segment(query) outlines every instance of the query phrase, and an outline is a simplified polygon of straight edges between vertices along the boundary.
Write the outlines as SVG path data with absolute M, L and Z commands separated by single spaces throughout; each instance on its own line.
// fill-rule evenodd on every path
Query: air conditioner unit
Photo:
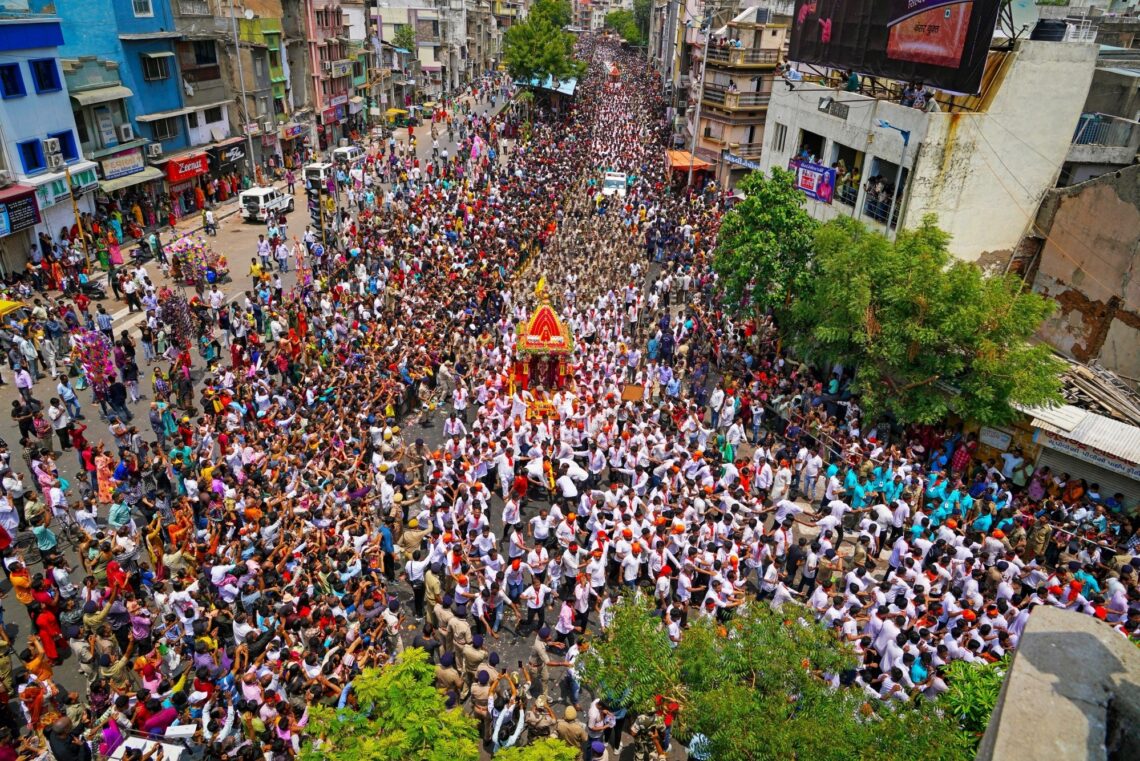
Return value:
M 42 141 L 43 150 L 46 155 L 58 154 L 61 151 L 59 138 L 47 138 Z
M 268 120 L 264 123 L 263 128 L 264 134 L 273 134 L 276 130 L 276 126 L 275 122 L 271 120 Z
M 162 156 L 163 150 L 161 143 L 150 143 L 146 149 L 146 154 L 148 158 L 157 158 Z
M 53 153 L 46 156 L 48 168 L 54 170 L 63 168 L 66 162 L 63 156 L 58 153 Z
M 0 170 L 0 187 L 5 187 L 11 185 L 14 181 L 12 173 L 8 170 Z
M 134 140 L 135 136 L 132 125 L 128 123 L 125 123 L 118 126 L 118 135 L 120 142 L 130 142 Z

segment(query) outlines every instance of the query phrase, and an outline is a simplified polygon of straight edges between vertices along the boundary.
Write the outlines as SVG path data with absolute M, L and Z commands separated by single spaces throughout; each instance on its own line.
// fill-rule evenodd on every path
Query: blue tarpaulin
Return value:
M 556 92 L 564 95 L 573 96 L 576 90 L 577 78 L 572 78 L 562 81 L 555 81 L 549 74 L 542 82 L 537 78 L 532 78 L 529 82 L 530 87 Z M 516 85 L 523 85 L 526 83 L 517 80 Z

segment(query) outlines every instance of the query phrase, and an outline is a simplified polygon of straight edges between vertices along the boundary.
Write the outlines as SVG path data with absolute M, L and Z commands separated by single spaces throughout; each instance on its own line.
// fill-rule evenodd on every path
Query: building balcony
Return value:
M 210 6 L 209 0 L 177 0 L 174 8 L 180 16 L 190 16 L 205 17 L 212 16 L 213 12 Z
M 725 48 L 711 47 L 708 51 L 708 63 L 714 67 L 737 68 L 773 68 L 779 63 L 780 51 L 773 49 L 763 49 Z
M 729 144 L 729 149 L 731 153 L 741 158 L 750 159 L 755 159 L 760 157 L 762 152 L 762 142 L 753 142 L 751 143 L 733 143 Z
M 1140 122 L 1116 116 L 1097 113 L 1084 113 L 1080 118 L 1066 160 L 1072 163 L 1085 163 L 1127 165 L 1133 163 L 1140 148 Z
M 702 101 L 705 105 L 723 109 L 729 111 L 750 111 L 767 110 L 771 97 L 771 93 L 748 92 L 734 91 L 723 86 L 709 84 L 704 87 Z

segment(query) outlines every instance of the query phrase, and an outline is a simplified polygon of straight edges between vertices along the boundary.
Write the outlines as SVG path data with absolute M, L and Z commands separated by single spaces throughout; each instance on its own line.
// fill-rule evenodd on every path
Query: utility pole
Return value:
M 72 205 L 73 213 L 83 245 L 86 264 L 90 269 L 90 246 L 85 228 L 84 228 L 81 218 L 69 165 L 64 163 L 65 174 Z
M 247 161 L 251 182 L 255 179 L 256 175 L 253 152 L 253 143 L 252 136 L 247 128 L 247 124 L 249 120 L 249 112 L 239 38 L 237 21 L 234 11 L 234 0 L 229 0 L 229 11 L 231 18 L 232 33 L 240 87 L 242 98 L 242 106 L 239 110 L 239 119 L 241 123 L 241 128 L 247 139 Z M 250 10 L 246 10 L 246 20 L 252 20 L 254 13 Z
M 687 182 L 687 187 L 692 188 L 695 160 L 695 153 L 700 125 L 700 117 L 705 85 L 705 78 L 710 40 L 711 42 L 712 21 L 713 17 L 711 11 L 706 16 L 704 24 L 705 40 L 701 66 L 700 87 L 694 114 L 690 151 L 690 163 Z

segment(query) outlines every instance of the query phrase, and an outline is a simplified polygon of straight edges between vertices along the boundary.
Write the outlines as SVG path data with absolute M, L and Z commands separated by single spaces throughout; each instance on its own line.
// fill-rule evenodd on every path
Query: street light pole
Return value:
M 687 187 L 692 188 L 695 160 L 695 153 L 700 125 L 700 116 L 704 92 L 709 46 L 711 39 L 712 14 L 708 14 L 705 20 L 705 33 L 706 37 L 702 59 L 700 79 L 700 89 L 695 108 L 690 149 L 690 163 L 687 182 Z
M 895 178 L 894 189 L 886 221 L 889 236 L 897 240 L 898 224 L 895 225 L 893 235 L 891 234 L 893 214 L 902 191 L 901 186 L 903 169 L 905 164 L 911 132 L 894 126 L 885 120 L 878 120 L 879 128 L 891 129 L 899 133 L 903 141 L 903 148 Z
M 90 268 L 90 246 L 87 234 L 84 228 L 81 218 L 69 165 L 65 163 L 64 167 L 68 188 L 72 203 L 73 213 L 79 232 L 80 238 L 83 243 L 84 249 L 84 255 L 88 268 Z
M 229 0 L 229 10 L 231 18 L 232 32 L 238 71 L 239 81 L 242 98 L 242 108 L 245 112 L 244 116 L 239 112 L 239 119 L 242 131 L 246 134 L 248 149 L 247 160 L 251 182 L 255 180 L 256 176 L 253 153 L 253 145 L 252 136 L 247 128 L 247 123 L 249 112 L 239 40 L 237 19 L 234 13 L 234 0 Z

